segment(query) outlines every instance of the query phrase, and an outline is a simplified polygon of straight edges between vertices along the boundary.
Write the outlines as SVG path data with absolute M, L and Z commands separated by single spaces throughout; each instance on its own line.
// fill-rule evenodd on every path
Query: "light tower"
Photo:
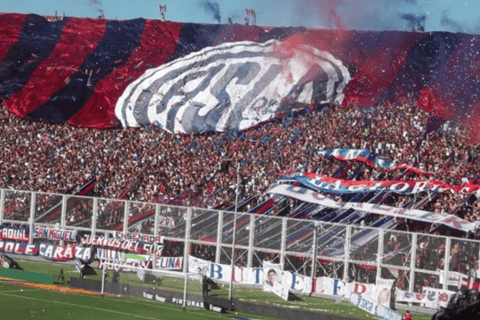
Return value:
M 166 9 L 167 11 L 166 5 L 162 5 L 160 4 L 159 3 L 158 8 L 160 12 L 161 18 L 162 21 L 166 21 L 165 15 Z
M 245 11 L 246 11 L 245 24 L 248 25 L 250 20 L 249 16 L 250 18 L 251 16 L 251 21 L 253 26 L 256 26 L 256 11 L 254 9 L 250 8 L 246 8 Z

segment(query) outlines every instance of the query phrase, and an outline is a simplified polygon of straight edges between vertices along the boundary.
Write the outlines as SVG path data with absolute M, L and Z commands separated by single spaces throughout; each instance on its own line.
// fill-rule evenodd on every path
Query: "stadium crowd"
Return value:
M 427 136 L 426 129 L 432 116 L 416 107 L 414 102 L 407 97 L 392 104 L 388 103 L 372 108 L 341 108 L 334 105 L 321 107 L 273 121 L 239 133 L 230 133 L 194 135 L 173 135 L 152 125 L 136 129 L 100 130 L 24 120 L 12 115 L 2 106 L 0 110 L 0 143 L 2 155 L 0 159 L 0 187 L 5 188 L 71 194 L 91 180 L 96 179 L 94 194 L 99 197 L 211 207 L 224 207 L 233 203 L 235 196 L 236 164 L 241 163 L 241 183 L 240 198 L 259 195 L 282 174 L 300 170 L 330 176 L 346 164 L 331 157 L 325 158 L 317 151 L 335 148 L 369 149 L 381 158 L 399 164 L 408 164 L 427 172 L 427 176 L 413 172 L 385 171 L 378 167 L 363 166 L 353 179 L 364 180 L 434 179 L 455 185 L 479 182 L 480 174 L 477 170 L 480 161 L 476 154 L 478 145 L 470 142 L 468 132 L 458 125 L 446 121 Z M 464 195 L 445 193 L 431 198 L 421 209 L 444 213 L 454 213 L 473 222 L 480 219 L 480 203 L 474 199 L 466 200 Z M 19 211 L 20 200 L 12 199 L 11 207 L 6 207 L 6 213 Z M 395 199 L 397 206 L 407 203 L 414 197 L 397 195 Z M 121 222 L 118 216 L 103 223 L 110 224 Z M 340 176 L 346 179 L 354 168 Z

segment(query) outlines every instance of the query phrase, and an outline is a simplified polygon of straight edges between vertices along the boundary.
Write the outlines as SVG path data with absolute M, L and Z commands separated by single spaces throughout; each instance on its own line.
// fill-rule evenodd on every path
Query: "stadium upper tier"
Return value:
M 4 98 L 0 114 L 0 187 L 68 194 L 92 194 L 99 197 L 225 209 L 234 203 L 237 178 L 236 166 L 241 165 L 239 192 L 244 211 L 344 223 L 403 228 L 429 232 L 439 226 L 386 218 L 352 209 L 338 210 L 284 196 L 271 197 L 263 192 L 282 175 L 303 172 L 313 180 L 304 185 L 343 202 L 379 204 L 440 214 L 451 214 L 472 226 L 480 219 L 480 203 L 475 192 L 479 180 L 476 135 L 476 91 L 474 73 L 476 50 L 475 37 L 465 34 L 311 30 L 296 28 L 269 29 L 236 25 L 197 25 L 139 19 L 120 21 L 68 18 L 53 23 L 37 15 L 2 14 L 0 22 L 0 97 Z M 361 150 L 369 156 L 343 157 L 339 150 Z M 96 129 L 118 127 L 120 123 L 141 127 L 136 129 L 102 130 Z M 399 181 L 414 188 L 418 192 L 400 192 Z M 344 196 L 328 190 L 338 187 L 342 184 Z M 173 134 L 169 132 L 203 132 L 199 135 Z M 207 132 L 225 129 L 228 133 Z M 318 181 L 325 190 L 316 190 Z
M 154 124 L 170 131 L 183 132 L 226 131 L 242 129 L 266 120 L 315 103 L 341 102 L 345 105 L 370 106 L 408 94 L 412 94 L 417 106 L 443 117 L 455 117 L 476 128 L 478 98 L 478 61 L 480 57 L 480 43 L 475 35 L 441 32 L 366 32 L 296 28 L 268 28 L 238 25 L 213 25 L 167 22 L 141 19 L 121 20 L 90 19 L 69 17 L 51 22 L 38 15 L 2 14 L 0 28 L 0 95 L 9 111 L 18 116 L 96 128 L 109 128 L 124 125 L 140 126 Z

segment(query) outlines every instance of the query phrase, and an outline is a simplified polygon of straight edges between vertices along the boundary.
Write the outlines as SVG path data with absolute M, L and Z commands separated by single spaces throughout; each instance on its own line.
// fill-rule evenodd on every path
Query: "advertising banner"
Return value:
M 208 276 L 210 273 L 210 266 L 212 262 L 191 256 L 189 256 L 188 259 L 188 272 L 191 273 L 195 273 L 200 275 L 204 275 Z
M 115 234 L 118 236 L 116 237 L 122 240 L 129 240 L 142 242 L 159 244 L 157 243 L 163 243 L 163 236 L 156 236 L 147 234 L 137 233 L 126 233 L 120 232 Z
M 175 226 L 175 221 L 173 218 L 169 217 L 163 217 L 161 215 L 158 219 L 158 223 L 160 227 L 167 228 L 174 228 Z
M 120 263 L 125 261 L 126 260 L 125 253 L 120 251 L 116 250 L 101 248 L 100 247 L 96 249 L 96 258 L 100 260 L 106 260 L 118 262 Z
M 17 254 L 34 256 L 38 255 L 38 244 L 29 245 L 25 243 L 21 242 L 0 241 L 0 253 L 10 253 Z
M 313 294 L 314 293 L 327 295 L 340 296 L 344 296 L 346 291 L 346 285 L 342 280 L 338 279 L 331 278 L 325 277 L 314 278 L 312 289 Z
M 304 294 L 310 294 L 312 291 L 312 278 L 301 275 L 296 274 L 288 271 L 283 272 L 282 282 L 283 286 L 289 290 L 295 293 Z
M 273 291 L 275 284 L 277 283 L 281 285 L 282 283 L 282 268 L 281 264 L 275 263 L 273 263 L 269 261 L 263 261 L 264 276 L 263 283 L 263 291 L 265 291 L 269 292 Z
M 205 275 L 209 278 L 225 282 L 230 281 L 231 269 L 231 265 L 222 265 L 191 256 L 189 255 L 188 272 L 192 273 L 196 273 L 201 275 Z M 263 285 L 264 273 L 262 268 L 254 268 L 234 267 L 233 282 L 252 285 Z
M 466 232 L 475 230 L 476 223 L 470 222 L 454 215 L 442 214 L 437 214 L 433 212 L 415 209 L 405 209 L 372 203 L 354 202 L 338 202 L 324 196 L 319 193 L 306 188 L 283 184 L 279 184 L 272 187 L 266 191 L 271 194 L 278 194 L 311 203 L 315 203 L 329 208 L 338 209 L 349 209 L 399 218 L 405 218 L 430 223 L 442 224 L 452 228 Z
M 390 306 L 390 302 L 391 290 L 394 280 L 380 278 L 377 281 L 376 287 L 376 291 L 372 291 L 370 297 L 374 299 L 377 299 L 378 303 L 379 304 L 388 307 Z M 373 292 L 375 292 L 373 296 L 372 295 Z
M 152 269 L 152 262 L 144 260 L 137 260 L 127 259 L 127 261 L 109 261 L 107 262 L 99 259 L 97 267 L 100 270 L 104 269 L 107 270 L 122 272 L 138 272 L 138 270 L 133 268 Z
M 27 227 L 12 227 L 0 225 L 0 240 L 20 242 L 29 242 L 30 235 L 29 232 L 29 228 Z
M 393 310 L 389 308 L 382 305 L 378 305 L 376 311 L 376 315 L 385 320 L 402 320 L 402 316 L 400 314 Z
M 127 251 L 129 252 L 150 255 L 154 255 L 159 257 L 162 255 L 163 245 L 158 245 L 146 243 L 138 242 L 130 240 L 122 240 L 114 238 L 105 237 L 94 235 L 85 235 L 82 239 L 82 244 L 87 246 L 102 247 L 117 250 Z
M 50 243 L 39 243 L 39 255 L 43 258 L 47 260 L 56 261 L 67 261 L 72 260 L 76 258 L 83 262 L 88 263 L 91 259 L 94 252 L 94 248 L 88 247 L 83 247 L 74 245 L 64 246 L 59 245 Z
M 412 293 L 398 289 L 396 289 L 395 294 L 395 302 L 412 303 L 418 303 L 425 307 L 432 308 L 437 308 L 437 306 L 446 307 L 448 303 L 456 294 L 455 292 L 447 290 L 423 287 L 421 293 Z
M 355 294 L 357 293 L 352 293 L 350 299 L 353 304 L 361 309 L 378 316 L 382 319 L 389 320 L 402 320 L 402 316 L 395 311 L 381 304 L 377 304 L 376 300 L 370 298 L 372 297 Z
M 77 231 L 75 230 L 70 230 L 53 228 L 45 227 L 35 227 L 33 237 L 36 238 L 41 238 L 51 240 L 61 240 L 71 242 L 75 242 L 76 240 Z
M 441 193 L 450 193 L 469 194 L 474 193 L 478 194 L 480 186 L 475 184 L 467 183 L 460 185 L 453 185 L 437 180 L 412 180 L 390 181 L 381 180 L 375 181 L 367 180 L 363 181 L 351 180 L 347 180 L 311 173 L 296 173 L 285 176 L 281 176 L 280 180 L 291 181 L 297 181 L 305 186 L 319 191 L 340 194 L 354 194 L 360 192 L 364 193 L 373 192 L 392 192 L 402 194 L 415 194 L 420 192 Z
M 182 270 L 183 264 L 183 257 L 160 257 L 156 259 L 155 269 L 159 269 L 178 270 Z
M 351 294 L 355 293 L 356 294 L 364 296 L 369 296 L 376 290 L 375 285 L 376 284 L 364 284 L 356 282 L 352 282 L 350 283 L 346 283 L 345 288 L 345 298 L 350 299 Z
M 376 314 L 377 304 L 375 300 L 369 299 L 371 298 L 363 295 L 353 294 L 352 293 L 350 300 L 350 302 L 361 309 L 366 311 L 372 314 Z

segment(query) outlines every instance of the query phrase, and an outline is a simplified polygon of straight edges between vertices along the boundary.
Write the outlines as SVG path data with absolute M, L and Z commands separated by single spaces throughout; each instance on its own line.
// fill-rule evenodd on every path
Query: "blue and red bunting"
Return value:
M 2 72 L 0 76 L 0 81 L 2 85 L 0 88 L 0 96 L 7 98 L 19 91 L 26 85 L 32 74 L 44 59 L 50 55 L 58 43 L 65 25 L 68 21 L 68 19 L 54 23 L 50 23 L 45 19 L 36 15 L 28 15 L 24 21 L 20 30 L 18 39 L 8 50 L 2 60 Z
M 128 85 L 142 75 L 145 71 L 207 47 L 227 42 L 248 41 L 264 42 L 273 39 L 285 40 L 284 45 L 293 47 L 299 44 L 307 44 L 330 53 L 342 62 L 353 76 L 345 92 L 345 105 L 369 106 L 410 93 L 420 107 L 440 117 L 455 117 L 473 125 L 478 120 L 475 112 L 480 104 L 480 38 L 473 35 L 443 32 L 422 33 L 389 31 L 381 32 L 366 32 L 296 28 L 266 28 L 250 26 L 188 24 L 139 19 L 121 21 L 83 18 L 67 18 L 61 21 L 50 22 L 38 15 L 0 14 L 0 97 L 9 111 L 20 117 L 56 122 L 67 122 L 74 125 L 97 128 L 108 128 L 120 126 L 114 111 L 116 102 Z

